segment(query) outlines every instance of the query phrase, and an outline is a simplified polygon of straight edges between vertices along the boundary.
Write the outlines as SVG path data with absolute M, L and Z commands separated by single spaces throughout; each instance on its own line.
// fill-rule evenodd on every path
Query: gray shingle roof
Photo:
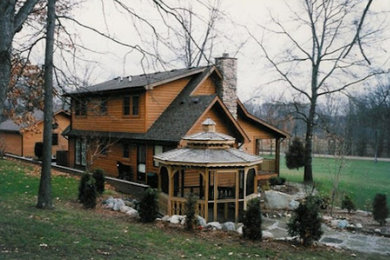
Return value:
M 244 152 L 233 148 L 227 149 L 203 149 L 183 148 L 179 148 L 157 155 L 155 155 L 154 158 L 162 162 L 169 162 L 169 164 L 185 165 L 192 166 L 197 166 L 195 165 L 204 166 L 210 165 L 217 166 L 244 166 L 256 164 L 262 162 L 262 157 L 257 156 L 248 154 Z
M 9 119 L 1 123 L 0 124 L 0 131 L 7 131 L 14 132 L 18 132 L 23 128 L 28 127 L 29 125 L 24 123 L 20 124 L 16 124 L 12 119 Z M 39 110 L 35 110 L 33 113 L 33 115 L 35 119 L 36 122 L 42 121 L 44 116 L 43 111 Z
M 70 95 L 79 94 L 108 91 L 128 89 L 128 88 L 147 87 L 154 84 L 158 84 L 164 82 L 168 82 L 172 80 L 189 76 L 202 72 L 206 67 L 197 67 L 195 68 L 188 68 L 168 71 L 137 75 L 135 76 L 130 76 L 122 78 L 118 77 L 114 79 L 91 86 L 79 89 L 73 92 L 69 93 Z

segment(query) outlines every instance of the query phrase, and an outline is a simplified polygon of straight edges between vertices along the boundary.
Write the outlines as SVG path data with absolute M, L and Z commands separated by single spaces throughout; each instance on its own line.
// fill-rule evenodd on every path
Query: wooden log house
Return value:
M 256 181 L 279 175 L 280 142 L 289 135 L 250 114 L 236 96 L 237 68 L 237 60 L 226 55 L 216 59 L 216 65 L 182 69 L 114 79 L 67 94 L 72 100 L 71 126 L 63 133 L 69 138 L 69 166 L 84 169 L 102 168 L 110 176 L 123 178 L 135 182 L 146 183 L 156 186 L 161 169 L 159 163 L 153 160 L 153 156 L 186 145 L 186 141 L 182 137 L 197 133 L 202 131 L 202 122 L 209 118 L 216 122 L 216 132 L 234 137 L 234 147 L 252 155 L 259 154 L 267 143 L 271 143 L 273 158 L 265 159 L 257 167 L 255 177 Z

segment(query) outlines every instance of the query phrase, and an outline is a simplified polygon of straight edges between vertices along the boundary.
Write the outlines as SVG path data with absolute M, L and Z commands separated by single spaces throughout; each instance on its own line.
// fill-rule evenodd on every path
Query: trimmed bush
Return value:
M 318 209 L 326 210 L 328 207 L 330 203 L 330 197 L 326 195 L 320 194 L 318 195 L 311 195 L 310 200 L 314 203 L 320 208 Z
M 287 152 L 286 153 L 286 164 L 287 168 L 292 169 L 299 169 L 299 168 L 304 166 L 305 150 L 304 146 L 300 138 L 295 137 L 292 141 L 291 145 L 289 147 Z
M 100 195 L 103 194 L 103 193 L 105 189 L 105 174 L 104 170 L 100 169 L 94 169 L 92 177 L 94 178 L 96 182 L 96 190 Z
M 269 180 L 269 184 L 272 186 L 279 185 L 284 185 L 286 180 L 284 177 L 271 177 Z
M 35 156 L 39 159 L 41 159 L 43 155 L 43 142 L 36 142 L 34 148 L 34 152 Z
M 376 221 L 382 226 L 386 224 L 386 218 L 388 217 L 389 211 L 389 210 L 387 206 L 387 201 L 386 196 L 387 195 L 378 193 L 375 197 L 373 203 L 373 216 Z
M 187 197 L 186 204 L 185 202 L 186 221 L 185 225 L 187 230 L 192 231 L 196 223 L 197 219 L 196 220 L 195 212 L 197 201 L 197 195 L 196 197 L 193 193 L 189 193 Z
M 317 199 L 309 195 L 304 203 L 300 203 L 297 209 L 294 210 L 294 214 L 290 220 L 288 224 L 288 233 L 292 236 L 298 235 L 302 241 L 304 246 L 308 246 L 312 245 L 313 241 L 318 241 L 323 233 L 321 229 L 321 218 L 319 212 L 319 207 Z
M 350 211 L 355 211 L 356 209 L 355 205 L 351 198 L 347 195 L 345 195 L 343 200 L 342 201 L 342 209 L 347 209 L 349 214 L 350 213 L 352 212 Z
M 85 208 L 95 208 L 96 206 L 96 200 L 97 194 L 96 190 L 95 179 L 88 173 L 84 173 L 80 180 L 79 189 L 78 200 L 83 204 Z
M 247 238 L 253 240 L 260 240 L 262 239 L 262 235 L 261 224 L 262 222 L 260 206 L 260 200 L 259 198 L 256 198 L 249 200 L 247 205 L 247 209 L 244 213 L 243 218 L 243 234 L 244 238 Z
M 144 193 L 142 200 L 140 201 L 139 208 L 139 213 L 141 222 L 147 223 L 148 222 L 153 222 L 156 218 L 158 215 L 158 208 L 157 193 L 156 189 L 148 188 Z

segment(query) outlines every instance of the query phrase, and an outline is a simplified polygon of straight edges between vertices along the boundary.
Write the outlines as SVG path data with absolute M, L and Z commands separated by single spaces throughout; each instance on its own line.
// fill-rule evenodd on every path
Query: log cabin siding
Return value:
M 272 134 L 260 128 L 253 123 L 248 120 L 246 120 L 239 115 L 238 117 L 238 121 L 240 125 L 244 130 L 247 134 L 249 138 L 249 142 L 245 142 L 242 147 L 243 148 L 245 152 L 247 152 L 251 154 L 255 154 L 256 150 L 256 139 L 270 139 L 275 138 Z
M 135 95 L 139 96 L 139 113 L 137 116 L 129 115 L 123 115 L 123 98 L 127 95 L 123 94 L 116 96 L 107 96 L 107 109 L 106 113 L 101 113 L 99 104 L 100 104 L 101 97 L 96 97 L 88 99 L 87 112 L 87 116 L 76 116 L 74 106 L 76 102 L 72 102 L 73 109 L 72 110 L 72 128 L 80 130 L 90 130 L 114 132 L 126 132 L 141 133 L 145 132 L 145 93 L 132 93 L 127 96 L 131 97 Z
M 185 77 L 187 78 L 180 79 L 169 83 L 154 87 L 154 89 L 146 92 L 146 103 L 145 101 L 146 109 L 146 123 L 145 130 L 149 129 L 152 125 L 183 89 L 188 83 L 192 77 Z
M 201 132 L 203 132 L 202 122 L 206 120 L 207 118 L 211 118 L 216 124 L 216 132 L 217 132 L 232 136 L 236 136 L 236 133 L 233 131 L 232 126 L 228 125 L 227 123 L 229 119 L 227 117 L 220 108 L 215 105 L 199 118 L 192 128 L 188 131 L 186 135 L 189 135 Z
M 43 122 L 40 122 L 34 131 L 27 131 L 23 132 L 23 156 L 28 157 L 34 157 L 35 155 L 34 151 L 36 142 L 43 142 Z M 58 134 L 58 145 L 52 145 L 52 155 L 55 155 L 57 150 L 68 150 L 68 140 L 64 138 L 61 134 L 69 124 L 69 118 L 60 113 L 54 116 L 53 124 L 55 121 L 58 125 L 58 127 L 52 130 L 54 134 Z
M 208 77 L 205 81 L 196 88 L 196 89 L 190 94 L 194 96 L 197 95 L 211 95 L 217 93 L 216 85 L 210 77 Z
M 22 140 L 23 136 L 18 133 L 10 132 L 0 132 L 0 142 L 4 142 L 5 148 L 5 152 L 16 155 L 21 156 L 22 156 L 23 151 L 22 150 Z

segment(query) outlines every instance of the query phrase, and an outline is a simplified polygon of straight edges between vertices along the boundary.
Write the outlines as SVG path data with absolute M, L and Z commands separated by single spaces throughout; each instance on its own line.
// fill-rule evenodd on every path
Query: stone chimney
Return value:
M 215 64 L 217 68 L 222 75 L 222 79 L 218 86 L 218 95 L 222 100 L 228 109 L 235 119 L 237 119 L 237 92 L 236 94 L 237 86 L 237 59 L 230 57 L 228 53 L 224 53 L 222 57 L 215 58 Z

